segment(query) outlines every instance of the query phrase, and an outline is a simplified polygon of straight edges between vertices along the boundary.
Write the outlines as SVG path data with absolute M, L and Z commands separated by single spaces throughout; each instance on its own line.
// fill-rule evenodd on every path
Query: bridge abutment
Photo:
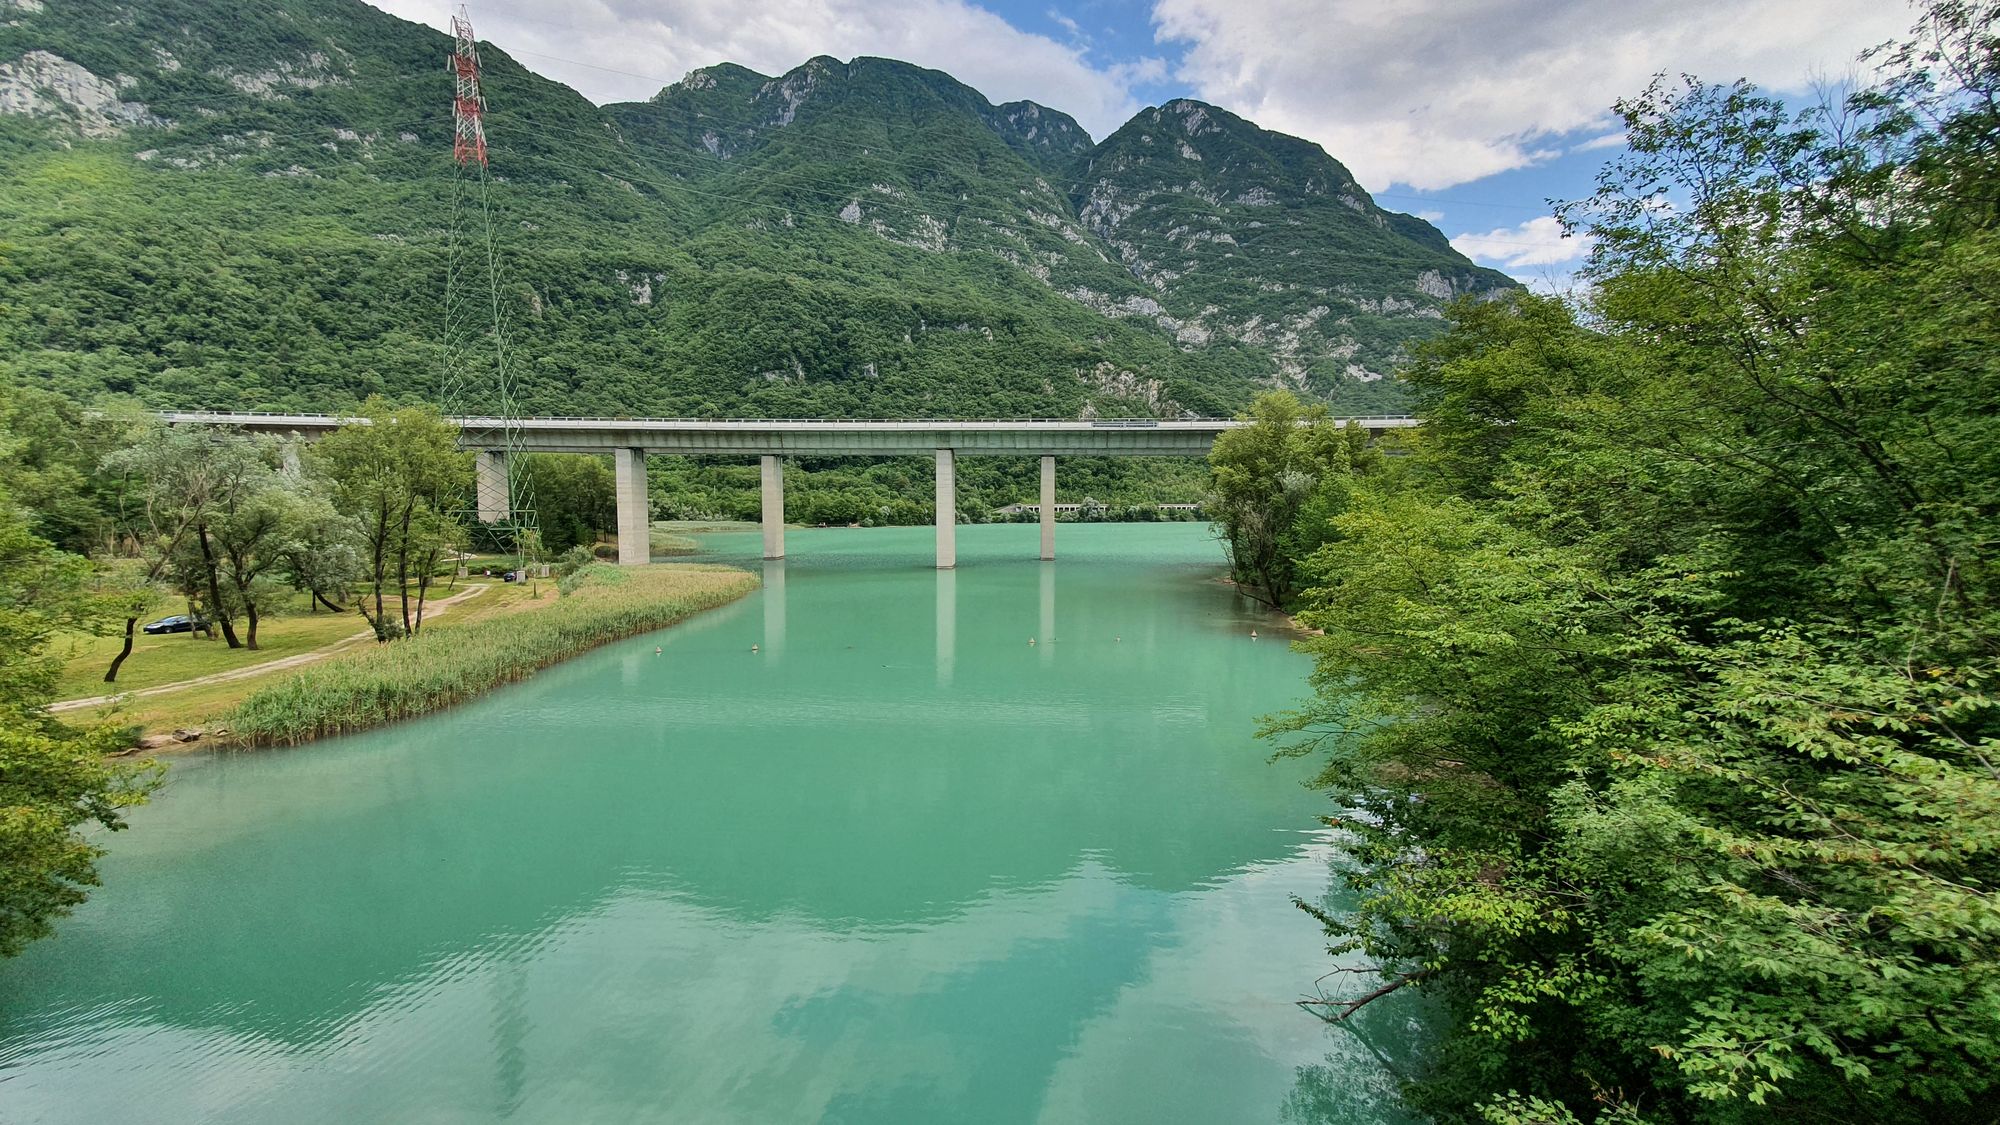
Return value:
M 646 451 L 638 448 L 620 448 L 613 451 L 617 517 L 618 560 L 620 565 L 643 565 L 651 560 L 651 525 L 647 478 Z

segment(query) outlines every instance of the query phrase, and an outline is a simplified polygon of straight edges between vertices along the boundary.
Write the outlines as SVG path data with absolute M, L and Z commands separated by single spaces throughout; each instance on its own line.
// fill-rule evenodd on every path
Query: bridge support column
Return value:
M 617 522 L 618 560 L 621 565 L 643 565 L 651 560 L 651 526 L 645 450 L 633 448 L 614 449 L 614 464 Z
M 507 520 L 511 514 L 511 500 L 506 451 L 481 450 L 475 456 L 475 487 L 478 519 L 482 523 L 492 523 Z
M 1055 456 L 1045 455 L 1040 458 L 1040 559 L 1053 560 L 1055 556 Z
M 784 544 L 785 515 L 782 464 L 777 455 L 763 455 L 761 459 L 761 475 L 762 497 L 761 520 L 763 544 L 763 557 L 768 560 L 782 559 L 785 555 Z
M 938 448 L 936 452 L 936 485 L 935 508 L 936 532 L 936 567 L 941 570 L 955 567 L 956 492 L 955 483 L 955 450 L 948 448 Z

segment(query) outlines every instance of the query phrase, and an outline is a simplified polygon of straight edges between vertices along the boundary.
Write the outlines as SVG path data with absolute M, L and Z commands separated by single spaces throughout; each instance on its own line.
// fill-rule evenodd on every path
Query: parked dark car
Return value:
M 205 624 L 187 615 L 173 615 L 145 625 L 142 630 L 145 634 L 154 635 L 188 632 Z

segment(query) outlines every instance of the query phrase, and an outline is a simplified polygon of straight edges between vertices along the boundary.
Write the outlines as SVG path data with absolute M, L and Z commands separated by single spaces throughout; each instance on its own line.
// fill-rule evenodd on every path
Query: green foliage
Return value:
M 1342 428 L 1331 421 L 1325 405 L 1304 405 L 1288 390 L 1261 394 L 1242 418 L 1252 424 L 1220 434 L 1212 451 L 1210 492 L 1204 507 L 1224 531 L 1235 581 L 1277 606 L 1288 604 L 1299 590 L 1298 562 L 1334 536 L 1334 519 L 1347 508 L 1354 475 L 1368 471 L 1379 461 L 1360 426 Z
M 616 531 L 616 504 L 614 475 L 607 459 L 595 455 L 527 455 L 527 472 L 532 488 L 544 550 L 562 554 L 578 544 L 587 545 Z
M 1271 726 L 1326 754 L 1322 780 L 1340 803 L 1358 909 L 1322 916 L 1336 949 L 1366 951 L 1392 976 L 1442 996 L 1456 1021 L 1409 1097 L 1442 1121 L 1970 1121 L 1990 1118 L 2000 1054 L 2000 617 L 1992 571 L 2000 513 L 2000 221 L 1988 189 L 2000 176 L 1996 7 L 1942 2 L 1926 10 L 1914 45 L 1890 51 L 1886 81 L 1840 107 L 1797 114 L 1744 86 L 1660 85 L 1622 107 L 1632 152 L 1604 171 L 1597 196 L 1565 212 L 1598 240 L 1587 307 L 1526 296 L 1454 309 L 1452 333 L 1426 348 L 1408 373 L 1427 423 L 1409 458 L 1356 484 L 1324 543 L 1300 556 L 1317 699 Z
M 142 801 L 157 779 L 149 764 L 115 760 L 105 756 L 127 744 L 120 731 L 104 728 L 81 731 L 61 725 L 46 714 L 58 665 L 46 649 L 56 630 L 88 626 L 95 611 L 89 591 L 89 568 L 83 559 L 57 551 L 30 531 L 23 514 L 0 492 L 0 957 L 13 956 L 32 940 L 51 934 L 54 921 L 81 903 L 97 880 L 95 861 L 103 851 L 82 832 L 90 824 L 113 830 L 123 828 L 122 810 Z
M 277 449 L 273 441 L 231 433 L 217 434 L 152 426 L 133 445 L 114 451 L 106 460 L 107 474 L 129 480 L 144 509 L 144 546 L 152 552 L 148 577 L 166 576 L 220 628 L 232 649 L 240 645 L 235 625 L 240 615 L 248 621 L 249 647 L 255 648 L 259 598 L 268 593 L 266 577 L 280 563 L 299 520 L 298 508 L 281 487 L 276 469 Z
M 899 457 L 870 460 L 849 457 L 787 458 L 785 473 L 786 519 L 807 525 L 916 526 L 933 522 L 934 469 L 921 458 Z M 1058 503 L 1080 502 L 1086 496 L 1098 497 L 1128 519 L 1134 507 L 1153 515 L 1151 504 L 1198 502 L 1207 486 L 1203 464 L 1190 458 L 1065 457 L 1058 463 Z M 755 463 L 672 457 L 650 458 L 648 483 L 656 518 L 695 521 L 760 519 L 761 513 L 760 474 Z M 1020 457 L 960 457 L 956 463 L 960 520 L 973 523 L 1005 518 L 996 511 L 1012 504 L 1039 502 L 1039 469 L 1036 459 Z
M 438 710 L 617 638 L 663 627 L 697 612 L 731 601 L 756 587 L 756 576 L 730 568 L 678 564 L 629 569 L 592 563 L 564 577 L 570 588 L 554 604 L 456 627 L 441 634 L 433 631 L 319 662 L 256 692 L 243 703 L 230 724 L 237 738 L 252 744 L 291 744 L 362 729 Z
M 597 557 L 591 547 L 579 544 L 571 547 L 562 554 L 554 565 L 554 574 L 558 581 L 558 589 L 561 594 L 571 593 L 581 583 L 580 572 L 596 563 Z
M 370 399 L 358 413 L 368 422 L 343 426 L 310 449 L 310 465 L 330 484 L 339 507 L 360 525 L 363 576 L 372 588 L 370 597 L 357 604 L 381 640 L 420 632 L 426 593 L 441 559 L 465 537 L 454 513 L 463 510 L 472 486 L 471 456 L 457 450 L 458 430 L 429 406 L 394 409 L 381 399 Z M 389 618 L 385 605 L 392 585 L 400 610 L 398 619 Z
M 0 484 L 29 515 L 34 533 L 71 553 L 86 554 L 102 550 L 131 529 L 120 520 L 131 482 L 98 470 L 108 453 L 130 439 L 133 418 L 131 410 L 88 411 L 72 398 L 43 389 L 11 386 L 0 379 Z

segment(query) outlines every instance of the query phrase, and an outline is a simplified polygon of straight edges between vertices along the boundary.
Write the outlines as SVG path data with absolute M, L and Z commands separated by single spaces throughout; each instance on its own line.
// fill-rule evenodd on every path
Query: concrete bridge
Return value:
M 612 454 L 616 481 L 619 562 L 630 565 L 649 561 L 650 513 L 645 462 L 648 454 L 758 456 L 762 466 L 762 524 L 765 558 L 784 558 L 783 456 L 930 456 L 936 464 L 936 566 L 942 570 L 955 566 L 956 460 L 958 456 L 1039 456 L 1041 559 L 1054 559 L 1055 465 L 1057 456 L 1206 456 L 1218 434 L 1245 423 L 1226 419 L 977 420 L 657 419 L 544 417 L 515 420 L 510 442 L 501 419 L 483 417 L 447 418 L 461 429 L 461 446 L 476 452 L 476 493 L 481 519 L 503 520 L 511 507 L 505 459 L 509 451 Z M 363 419 L 334 415 L 243 412 L 163 412 L 167 424 L 221 426 L 311 440 Z M 1348 418 L 1375 433 L 1418 425 L 1410 416 Z

